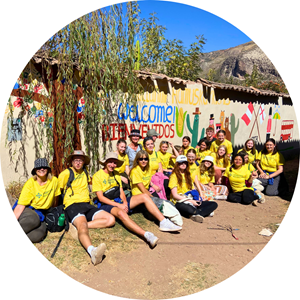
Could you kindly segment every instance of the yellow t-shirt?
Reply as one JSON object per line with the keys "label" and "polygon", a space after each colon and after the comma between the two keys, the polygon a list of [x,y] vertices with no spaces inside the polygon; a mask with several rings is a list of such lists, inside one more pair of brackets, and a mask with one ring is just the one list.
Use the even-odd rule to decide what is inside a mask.
{"label": "yellow t-shirt", "polygon": [[[120,176],[120,174],[118,172],[114,171],[114,177],[112,173],[110,174],[103,171],[105,170],[101,169],[99,171],[94,174],[93,178],[92,187],[92,191],[95,192],[102,191],[103,193],[116,186],[118,186],[122,187],[122,182]],[[118,180],[118,184],[117,182]]]}
{"label": "yellow t-shirt", "polygon": [[224,164],[224,158],[220,158],[218,162],[217,163],[216,157],[217,153],[213,152],[210,156],[212,156],[214,160],[214,165],[220,168],[226,168],[226,166]]}
{"label": "yellow t-shirt", "polygon": [[215,176],[210,177],[208,173],[208,171],[206,171],[202,174],[200,174],[200,167],[195,174],[194,176],[198,176],[197,177],[200,183],[205,185],[211,182],[211,183],[215,183]]}
{"label": "yellow t-shirt", "polygon": [[[74,174],[74,179],[71,185],[71,188],[68,188],[64,197],[63,205],[64,203],[65,207],[67,207],[75,203],[81,203],[90,202],[90,198],[89,194],[88,183],[91,180],[90,175],[88,179],[84,171],[80,172],[82,173],[77,173],[72,167]],[[59,175],[58,179],[60,188],[65,189],[67,183],[70,175],[70,173],[68,169],[67,169],[62,172]],[[72,189],[73,191],[73,196],[72,193]]]}
{"label": "yellow t-shirt", "polygon": [[195,148],[191,146],[190,146],[186,149],[183,148],[183,155],[187,156],[187,154],[188,150],[193,149]]}
{"label": "yellow t-shirt", "polygon": [[[245,152],[249,153],[248,154],[249,159],[248,162],[251,163],[255,160],[256,160],[258,155],[258,151],[256,150],[255,149],[255,154],[252,154],[252,151],[250,150]],[[238,153],[244,150],[245,149],[241,149],[236,153]]]}
{"label": "yellow t-shirt", "polygon": [[[146,150],[145,149],[143,145],[143,141],[138,143],[139,144],[140,144],[142,148],[142,150]],[[155,151],[155,143],[154,146],[153,151]]]}
{"label": "yellow t-shirt", "polygon": [[132,189],[132,196],[142,194],[141,190],[138,188],[137,184],[139,183],[143,183],[144,187],[148,190],[149,189],[149,185],[152,177],[150,168],[149,167],[148,171],[141,171],[143,170],[139,167],[141,166],[136,166],[136,167],[132,169],[130,173],[130,177]]}
{"label": "yellow t-shirt", "polygon": [[118,154],[118,160],[123,161],[123,165],[122,163],[121,167],[117,168],[115,168],[115,171],[119,173],[120,174],[124,173],[125,171],[126,166],[129,166],[129,159],[127,154],[123,155]]}
{"label": "yellow t-shirt", "polygon": [[285,161],[284,157],[283,156],[280,152],[275,153],[277,154],[272,155],[272,153],[264,154],[263,155],[260,151],[257,158],[257,160],[260,160],[260,165],[262,169],[268,172],[276,172],[278,168],[278,166],[283,165],[284,165]]}
{"label": "yellow t-shirt", "polygon": [[197,157],[201,157],[200,158],[199,162],[201,163],[203,159],[207,156],[211,156],[211,151],[209,150],[200,151],[200,148],[197,148],[196,151],[197,154],[196,155]]}
{"label": "yellow t-shirt", "polygon": [[217,153],[218,149],[221,145],[225,145],[227,149],[227,154],[232,154],[233,152],[232,143],[226,139],[221,143],[219,140],[216,140],[211,144],[210,151],[213,152]]}
{"label": "yellow t-shirt", "polygon": [[252,173],[252,172],[256,170],[254,166],[250,163],[248,163],[243,166]]}
{"label": "yellow t-shirt", "polygon": [[193,164],[189,164],[189,169],[191,176],[197,171],[198,167],[196,164],[197,163],[191,163]]}
{"label": "yellow t-shirt", "polygon": [[242,191],[246,189],[252,189],[253,191],[253,188],[249,187],[250,188],[246,187],[245,179],[246,180],[248,180],[251,175],[251,172],[246,168],[242,166],[241,168],[237,170],[233,168],[232,169],[230,172],[230,167],[227,167],[225,171],[223,176],[228,177],[232,189],[234,193]]}
{"label": "yellow t-shirt", "polygon": [[26,206],[31,206],[37,209],[49,209],[54,203],[55,197],[60,195],[61,193],[59,185],[58,180],[54,175],[51,180],[48,179],[46,185],[40,186],[38,182],[31,177],[25,184],[21,192],[20,196],[18,200],[18,204]]}
{"label": "yellow t-shirt", "polygon": [[162,164],[163,169],[168,169],[169,167],[170,159],[172,155],[171,153],[167,152],[164,154],[160,151],[157,152],[158,157],[160,160]]}
{"label": "yellow t-shirt", "polygon": [[[177,175],[173,173],[170,177],[169,183],[168,185],[171,190],[175,187],[177,187],[177,193],[180,194],[184,194],[190,190],[187,185],[184,174],[182,174],[183,179],[182,182],[182,186],[179,186],[178,181],[176,176]],[[174,203],[178,202],[173,198],[172,193],[171,192],[170,200]],[[193,181],[193,178],[192,179]]]}
{"label": "yellow t-shirt", "polygon": [[157,171],[159,167],[159,163],[161,162],[160,159],[155,151],[153,151],[152,154],[149,154],[148,152],[149,158],[149,163],[151,171],[151,175],[154,175]]}

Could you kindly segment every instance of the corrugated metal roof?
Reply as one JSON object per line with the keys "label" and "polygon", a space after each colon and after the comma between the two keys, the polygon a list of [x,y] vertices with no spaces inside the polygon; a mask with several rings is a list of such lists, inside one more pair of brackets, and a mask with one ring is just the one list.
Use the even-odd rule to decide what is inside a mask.
{"label": "corrugated metal roof", "polygon": [[[273,91],[267,90],[263,90],[252,87],[248,87],[229,84],[219,83],[210,81],[202,78],[197,78],[196,82],[179,78],[173,78],[161,73],[155,73],[144,71],[137,71],[137,76],[142,79],[145,80],[149,79],[153,81],[154,80],[166,80],[173,83],[177,84],[181,84],[183,85],[200,83],[204,85],[215,89],[230,90],[252,94],[259,96],[271,96],[289,98],[291,97],[288,94],[280,93]],[[47,52],[43,51],[38,51],[32,58],[35,63],[39,64],[44,60],[51,65],[59,64],[60,62],[55,58],[48,56]],[[79,70],[79,65],[77,61],[74,62],[74,67]]]}

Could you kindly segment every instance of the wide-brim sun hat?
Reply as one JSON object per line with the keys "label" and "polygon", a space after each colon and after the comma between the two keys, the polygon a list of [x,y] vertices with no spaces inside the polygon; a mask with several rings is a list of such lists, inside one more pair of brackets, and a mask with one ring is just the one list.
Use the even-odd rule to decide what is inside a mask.
{"label": "wide-brim sun hat", "polygon": [[37,159],[36,159],[34,163],[34,167],[31,172],[32,175],[36,175],[36,169],[40,168],[44,168],[48,169],[49,172],[51,172],[51,169],[46,158],[39,158]]}
{"label": "wide-brim sun hat", "polygon": [[202,161],[202,162],[207,161],[212,162],[210,163],[214,164],[214,158],[211,156],[205,156],[205,157]]}
{"label": "wide-brim sun hat", "polygon": [[157,133],[155,129],[149,129],[146,134],[147,137],[158,136],[160,135],[158,132]]}
{"label": "wide-brim sun hat", "polygon": [[187,159],[188,158],[184,155],[179,155],[178,157],[177,155],[176,162],[180,163],[183,162],[188,162]]}
{"label": "wide-brim sun hat", "polygon": [[142,137],[140,133],[140,130],[136,129],[132,129],[134,130],[131,130],[130,135],[129,133],[128,137],[135,136],[139,136],[141,139]]}
{"label": "wide-brim sun hat", "polygon": [[74,156],[82,156],[82,157],[84,161],[84,165],[89,165],[90,161],[90,157],[86,155],[85,155],[84,151],[80,150],[74,150],[74,151],[67,159],[67,163],[70,164],[71,164],[72,161]]}
{"label": "wide-brim sun hat", "polygon": [[121,167],[124,162],[118,159],[118,154],[114,152],[111,152],[107,153],[107,154],[104,159],[100,160],[99,163],[104,166],[107,160],[109,159],[113,159],[117,160],[117,166],[118,168]]}

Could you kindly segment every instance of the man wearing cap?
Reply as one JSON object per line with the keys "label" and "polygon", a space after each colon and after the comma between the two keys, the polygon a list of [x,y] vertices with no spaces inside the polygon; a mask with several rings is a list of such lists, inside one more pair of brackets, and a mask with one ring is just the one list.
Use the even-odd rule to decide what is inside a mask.
{"label": "man wearing cap", "polygon": [[138,151],[142,150],[142,145],[141,145],[138,143],[141,137],[140,130],[136,129],[133,129],[128,136],[131,142],[126,148],[126,149],[125,153],[128,155],[129,161],[129,166],[131,170],[132,166],[132,165],[136,155]]}
{"label": "man wearing cap", "polygon": [[[107,246],[102,242],[98,247],[94,247],[89,236],[88,230],[92,228],[104,228],[113,226],[115,223],[114,217],[110,214],[90,204],[90,201],[88,185],[91,180],[90,176],[85,174],[84,169],[90,162],[90,158],[81,150],[76,150],[67,158],[67,162],[71,167],[71,168],[74,173],[74,179],[71,185],[71,187],[66,189],[63,203],[65,206],[65,212],[71,224],[70,227],[70,232],[73,237],[76,236],[76,228],[78,233],[78,239],[91,257],[92,263],[95,265],[101,262]],[[67,169],[60,174],[58,178],[61,190],[64,190],[67,184],[71,172]]]}
{"label": "man wearing cap", "polygon": [[[126,198],[122,186],[120,174],[114,169],[121,166],[123,162],[118,159],[117,153],[111,152],[106,155],[106,157],[99,163],[104,167],[93,175],[93,192],[96,192],[97,196],[101,203],[101,208],[115,217],[121,220],[125,227],[142,238],[145,238],[152,248],[157,244],[158,238],[152,233],[144,230],[128,217],[128,213],[130,213],[133,208],[140,204],[138,199]],[[155,204],[151,201],[152,208],[157,210]]]}
{"label": "man wearing cap", "polygon": [[51,175],[51,169],[46,158],[40,158],[34,161],[34,167],[31,173],[33,176],[27,181],[23,187],[19,198],[13,207],[14,213],[22,228],[32,242],[35,243],[42,241],[46,237],[47,229],[44,219],[49,209],[57,203],[58,197],[61,194],[57,177]]}

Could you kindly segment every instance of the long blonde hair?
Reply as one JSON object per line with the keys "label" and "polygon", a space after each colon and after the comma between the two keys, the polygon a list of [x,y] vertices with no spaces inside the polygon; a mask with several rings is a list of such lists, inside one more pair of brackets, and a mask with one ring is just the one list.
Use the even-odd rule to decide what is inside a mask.
{"label": "long blonde hair", "polygon": [[[220,145],[216,153],[216,163],[218,166],[220,159],[224,158],[223,159],[224,161],[224,164],[223,164],[225,168],[230,164],[229,159],[227,155],[227,147],[225,145],[221,145],[221,147]],[[222,148],[225,150],[225,153],[223,157],[219,157],[221,156],[219,154],[219,149]]]}
{"label": "long blonde hair", "polygon": [[149,160],[149,155],[147,151],[145,150],[141,150],[138,152],[137,153],[133,162],[133,165],[130,171],[131,174],[131,172],[135,167],[139,166],[139,158],[144,157],[148,158],[148,162],[145,168],[145,169],[147,172],[150,167]]}

